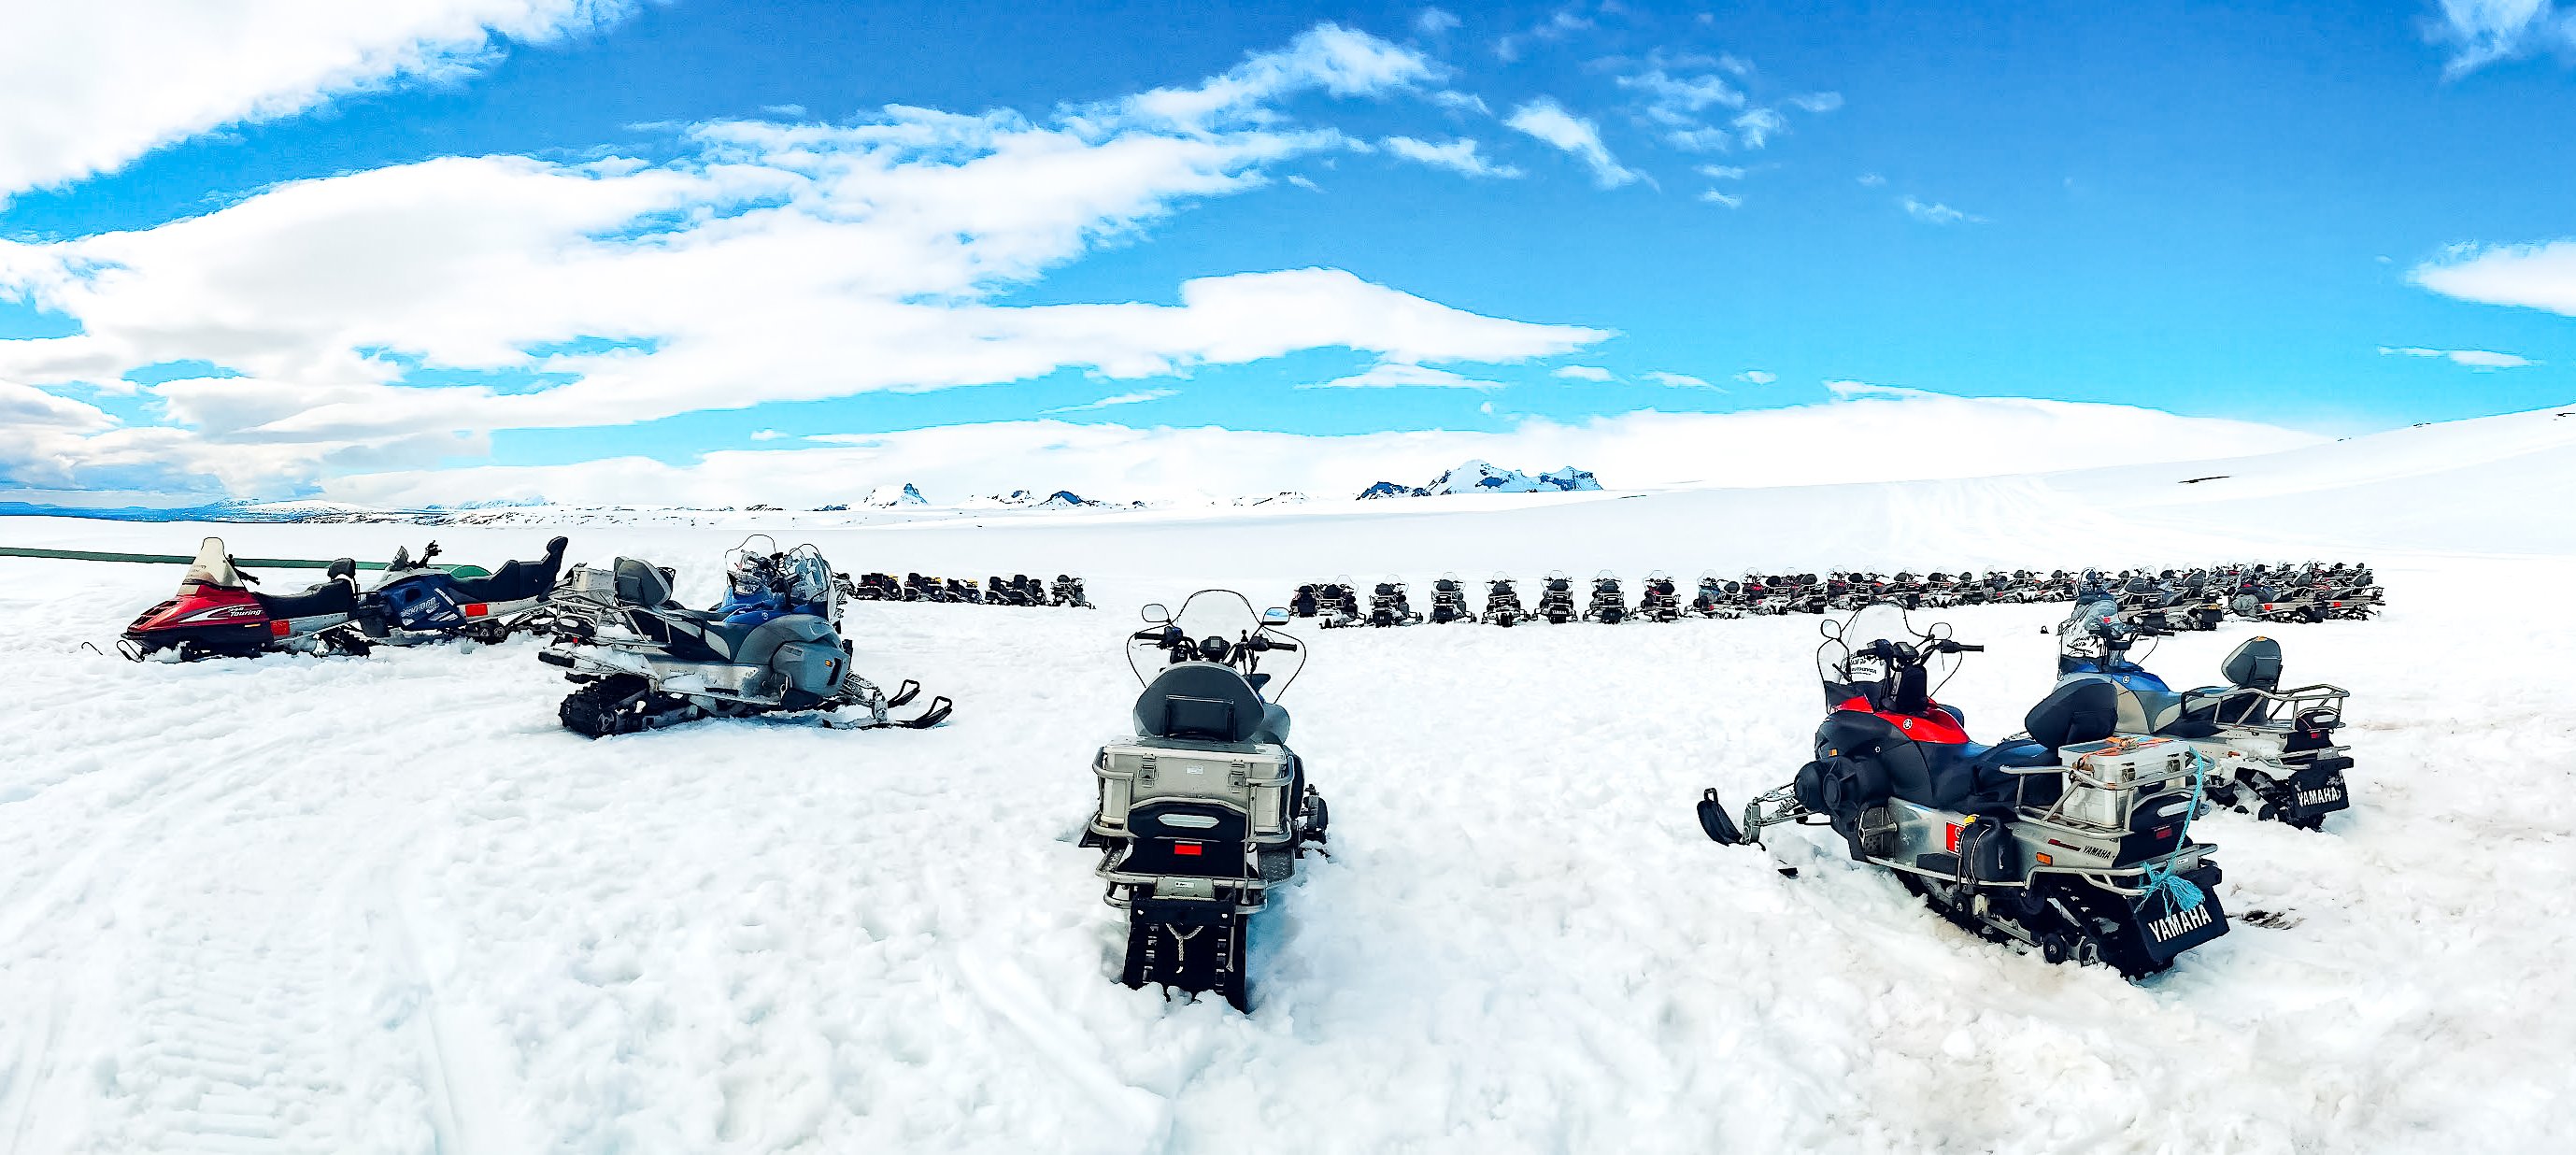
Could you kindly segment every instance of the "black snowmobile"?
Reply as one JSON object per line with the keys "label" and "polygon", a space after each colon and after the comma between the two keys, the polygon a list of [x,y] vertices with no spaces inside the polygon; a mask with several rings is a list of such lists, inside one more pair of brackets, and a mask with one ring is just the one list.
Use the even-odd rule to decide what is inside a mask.
{"label": "black snowmobile", "polygon": [[1958,712],[1935,701],[1931,666],[1955,670],[1956,655],[1983,649],[1953,641],[1945,624],[1918,633],[1894,604],[1879,604],[1827,623],[1817,662],[1829,712],[1814,736],[1815,757],[1789,783],[1753,799],[1737,823],[1712,788],[1697,805],[1707,836],[1722,844],[1757,845],[1765,828],[1787,823],[1828,826],[1857,861],[1883,868],[1952,922],[1989,939],[2036,950],[2050,962],[2102,963],[2133,979],[2165,970],[2184,952],[2225,934],[2227,921],[2214,888],[2222,878],[2209,845],[2190,838],[2190,824],[2203,810],[2208,760],[2183,741],[2159,738],[2116,738],[2117,687],[2099,675],[2067,679],[2026,715],[2026,734],[1991,747],[1970,742]]}
{"label": "black snowmobile", "polygon": [[1355,585],[1349,575],[1342,575],[1331,582],[1319,583],[1317,587],[1318,613],[1323,619],[1322,628],[1346,628],[1363,624]]}
{"label": "black snowmobile", "polygon": [[1373,589],[1367,623],[1371,627],[1389,627],[1408,626],[1421,623],[1425,618],[1411,607],[1406,583],[1391,576],[1375,584]]}
{"label": "black snowmobile", "polygon": [[1463,584],[1455,573],[1447,573],[1435,581],[1432,604],[1428,619],[1432,624],[1476,623],[1480,617],[1470,608]]}
{"label": "black snowmobile", "polygon": [[1087,598],[1084,582],[1081,578],[1065,574],[1058,574],[1049,589],[1050,602],[1053,606],[1090,609],[1095,607]]}
{"label": "black snowmobile", "polygon": [[[1132,711],[1136,737],[1101,747],[1093,762],[1100,797],[1080,844],[1103,851],[1097,873],[1107,882],[1106,902],[1128,912],[1127,943],[1121,981],[1133,988],[1157,983],[1179,992],[1216,991],[1240,1011],[1249,1007],[1245,969],[1249,917],[1266,907],[1270,889],[1291,879],[1306,845],[1325,843],[1329,810],[1306,779],[1303,761],[1287,746],[1291,717],[1276,701],[1303,668],[1303,646],[1274,627],[1288,619],[1284,609],[1257,615],[1242,594],[1205,589],[1191,596],[1176,615],[1155,604],[1143,608],[1148,627],[1130,636],[1126,657],[1144,688]],[[1298,665],[1280,682],[1258,668],[1265,656],[1293,654]],[[1150,678],[1137,659],[1149,651],[1159,659]]]}
{"label": "black snowmobile", "polygon": [[1553,625],[1561,625],[1578,619],[1581,615],[1574,601],[1570,578],[1564,572],[1551,570],[1545,576],[1538,604],[1532,616],[1542,619]]}
{"label": "black snowmobile", "polygon": [[1594,578],[1590,602],[1584,615],[1587,620],[1614,625],[1626,621],[1630,615],[1619,580],[1607,570],[1602,570]]}
{"label": "black snowmobile", "polygon": [[1488,580],[1488,592],[1482,621],[1509,628],[1526,616],[1515,583],[1505,574],[1498,572]]}
{"label": "black snowmobile", "polygon": [[1649,573],[1640,591],[1636,616],[1650,622],[1674,622],[1682,616],[1682,607],[1674,580],[1661,570]]}

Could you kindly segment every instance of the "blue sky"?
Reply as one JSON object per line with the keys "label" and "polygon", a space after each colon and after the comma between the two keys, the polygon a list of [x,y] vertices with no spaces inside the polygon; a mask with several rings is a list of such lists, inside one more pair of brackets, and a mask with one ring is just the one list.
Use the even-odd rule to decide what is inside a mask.
{"label": "blue sky", "polygon": [[[577,463],[627,454],[671,462],[803,437],[1035,419],[1339,434],[1424,429],[1494,432],[1632,411],[1719,412],[1821,402],[1837,380],[1961,395],[2114,402],[2337,434],[2567,402],[2576,344],[2553,251],[2538,248],[2576,231],[2576,150],[2557,146],[2576,109],[2576,22],[2544,4],[2195,6],[1943,5],[1392,7],[929,3],[724,5],[683,1],[537,14],[407,75],[314,81],[278,64],[294,113],[259,119],[209,96],[204,127],[136,125],[157,147],[65,177],[35,158],[0,212],[0,351],[0,379],[106,416],[51,413],[82,439],[0,453],[6,480],[24,486],[292,492],[366,470]],[[1394,354],[1330,331],[1264,355],[1185,355],[1172,371],[1102,370],[1077,355],[994,384],[805,386],[742,409],[722,387],[642,413],[477,418],[472,431],[311,419],[326,406],[383,407],[346,378],[355,362],[400,389],[538,393],[584,376],[545,352],[653,358],[713,344],[640,318],[691,306],[668,298],[566,320],[520,364],[440,364],[465,332],[414,345],[398,309],[317,334],[235,336],[219,303],[167,304],[224,281],[171,225],[244,205],[287,181],[330,184],[444,157],[519,158],[569,169],[612,156],[708,179],[719,163],[687,125],[882,125],[892,104],[970,115],[1008,109],[1040,127],[1159,88],[1185,89],[1290,48],[1322,24],[1367,37],[1417,72],[1355,93],[1323,80],[1278,86],[1219,129],[1243,135],[1337,134],[1224,170],[1223,192],[1155,186],[1148,211],[1029,252],[967,293],[977,307],[1177,304],[1192,279],[1318,268],[1517,329]],[[99,235],[155,237],[130,298],[49,309],[24,268],[97,264]],[[349,250],[315,249],[361,298],[404,276],[356,230]],[[1488,387],[1312,388],[1393,361]],[[1592,126],[1604,151],[1593,159],[1515,126],[1536,105]],[[1447,146],[1471,138],[1489,176],[1401,159],[1389,137]],[[691,195],[702,221],[797,199],[766,187]],[[84,336],[115,347],[11,362],[11,339]],[[257,379],[282,396],[243,418],[221,382]],[[80,43],[110,57],[150,52],[109,35]],[[570,0],[456,0],[477,13]],[[889,299],[956,298],[953,287],[906,286]],[[211,441],[258,468],[208,467]],[[136,388],[177,376],[193,402]],[[829,346],[807,355],[876,357],[866,346]],[[764,138],[759,163],[794,167]],[[111,316],[145,337],[107,339]],[[605,230],[629,239],[668,223]]]}

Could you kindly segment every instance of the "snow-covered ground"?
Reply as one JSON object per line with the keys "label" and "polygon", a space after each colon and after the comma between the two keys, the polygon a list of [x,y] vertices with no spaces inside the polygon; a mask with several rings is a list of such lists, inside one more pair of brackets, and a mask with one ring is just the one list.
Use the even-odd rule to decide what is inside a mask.
{"label": "snow-covered ground", "polygon": [[[2576,559],[2576,420],[2545,413],[2390,434],[2245,461],[1896,485],[1461,498],[1184,512],[712,516],[571,527],[575,557],[646,556],[681,567],[684,596],[712,598],[716,557],[750,525],[816,542],[845,570],[1085,573],[1102,612],[862,604],[850,613],[865,671],[956,695],[954,721],[920,734],[725,722],[590,743],[556,727],[562,683],[525,641],[343,658],[136,666],[91,650],[175,584],[179,568],[0,559],[0,650],[17,676],[0,746],[0,1151],[1915,1151],[2561,1151],[2571,1145],[2576,951],[2576,708],[2565,700],[2576,626],[2546,599]],[[2316,556],[2373,560],[2393,599],[2383,621],[2280,628],[2292,677],[2353,689],[2356,806],[2318,835],[2214,816],[2231,912],[2268,912],[2142,986],[1976,943],[1818,843],[1783,841],[1801,876],[1701,837],[1690,804],[1707,784],[1739,802],[1802,762],[1816,714],[1812,619],[1320,633],[1289,702],[1314,779],[1334,805],[1334,846],[1255,927],[1251,1016],[1116,986],[1121,927],[1073,840],[1091,802],[1090,752],[1121,728],[1134,687],[1118,654],[1136,604],[1230,583],[1268,604],[1312,576],[1669,569],[2112,565]],[[246,556],[381,556],[435,534],[459,562],[535,553],[538,526],[173,525],[0,518],[0,544],[183,553],[212,531]],[[1952,610],[1961,637],[1990,646],[1944,694],[1996,738],[2049,686],[2056,606]],[[2248,626],[2168,642],[2148,663],[2176,681],[2203,681]]]}

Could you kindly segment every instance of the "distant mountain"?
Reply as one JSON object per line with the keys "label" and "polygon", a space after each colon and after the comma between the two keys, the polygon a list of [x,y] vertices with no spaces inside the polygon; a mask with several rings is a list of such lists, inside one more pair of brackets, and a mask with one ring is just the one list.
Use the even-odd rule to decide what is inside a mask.
{"label": "distant mountain", "polygon": [[879,486],[864,500],[866,505],[879,508],[890,508],[904,506],[917,506],[929,504],[921,493],[912,483],[905,483],[899,487]]}
{"label": "distant mountain", "polygon": [[1516,493],[1600,490],[1601,486],[1593,473],[1571,467],[1533,475],[1476,460],[1464,463],[1441,474],[1427,485],[1410,487],[1382,480],[1358,494],[1360,500],[1384,498],[1482,493]]}
{"label": "distant mountain", "polygon": [[1242,496],[1234,498],[1231,504],[1238,507],[1272,505],[1305,504],[1311,500],[1305,493],[1293,491],[1283,491],[1278,493],[1264,496]]}

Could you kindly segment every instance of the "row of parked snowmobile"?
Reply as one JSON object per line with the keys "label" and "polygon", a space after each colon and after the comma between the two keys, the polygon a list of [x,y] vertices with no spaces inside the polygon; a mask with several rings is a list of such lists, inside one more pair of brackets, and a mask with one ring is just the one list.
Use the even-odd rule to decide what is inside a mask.
{"label": "row of parked snowmobile", "polygon": [[1911,609],[2070,601],[2100,595],[2116,599],[2122,620],[2163,629],[2208,630],[2231,617],[2272,623],[2375,617],[2385,596],[2366,566],[2312,563],[2305,567],[2233,566],[2120,574],[2014,571],[1882,575],[1857,571],[1784,575],[1747,574],[1738,581],[1706,572],[1686,599],[1668,572],[1648,573],[1631,605],[1623,580],[1605,569],[1594,576],[1579,603],[1575,582],[1560,570],[1542,578],[1535,606],[1523,600],[1518,581],[1500,571],[1485,580],[1481,609],[1473,603],[1469,585],[1453,572],[1435,580],[1428,609],[1416,609],[1408,583],[1392,575],[1369,586],[1365,597],[1348,575],[1299,585],[1289,600],[1293,617],[1320,619],[1324,628],[1481,623],[1508,627],[1525,621],[1602,623],[1846,612],[1880,601]]}
{"label": "row of parked snowmobile", "polygon": [[853,579],[841,575],[841,593],[852,600],[921,602],[1095,608],[1088,599],[1082,578],[1060,573],[1050,582],[1022,573],[1005,578],[993,574],[986,582],[909,573],[899,579],[890,573],[870,572]]}
{"label": "row of parked snowmobile", "polygon": [[909,679],[888,695],[853,668],[854,645],[841,631],[848,575],[836,573],[811,544],[782,551],[767,535],[755,535],[727,554],[727,590],[721,602],[705,611],[686,607],[672,598],[675,570],[624,557],[603,569],[580,564],[562,573],[566,538],[553,538],[540,562],[510,561],[488,575],[432,564],[440,549],[433,542],[416,558],[400,549],[377,584],[361,590],[354,560],[338,559],[325,568],[325,580],[294,594],[261,593],[218,538],[205,538],[174,597],[149,609],[124,630],[119,649],[129,658],[185,661],[276,652],[365,655],[377,644],[413,645],[446,640],[497,642],[522,631],[550,638],[539,660],[562,668],[577,687],[557,709],[565,728],[592,737],[640,731],[703,718],[794,712],[862,715],[850,728],[935,726],[949,715],[954,703],[940,696],[915,717],[894,721],[888,712],[914,701],[922,688]]}
{"label": "row of parked snowmobile", "polygon": [[[1944,917],[1974,934],[2061,962],[2103,965],[2133,980],[2157,973],[2228,930],[2214,845],[2195,836],[2194,822],[2218,806],[2313,831],[2350,804],[2344,772],[2354,763],[2339,740],[2347,691],[2327,684],[2283,688],[2281,645],[2261,636],[2239,645],[2221,665],[2223,684],[2176,692],[2140,663],[2169,629],[2128,619],[2106,590],[2089,591],[2061,626],[2055,686],[2023,719],[2023,732],[1991,746],[1971,741],[1963,713],[1935,697],[1963,656],[1984,647],[1957,641],[1946,622],[1917,629],[1903,604],[1877,600],[1824,623],[1816,662],[1826,707],[1809,762],[1735,815],[1711,788],[1696,805],[1704,833],[1723,845],[1761,845],[1766,830],[1791,825],[1826,827],[1853,859],[1887,871]],[[1145,628],[1129,636],[1129,662],[1144,687],[1132,710],[1135,737],[1101,746],[1092,762],[1098,797],[1081,842],[1097,851],[1107,901],[1127,918],[1124,984],[1217,994],[1247,1009],[1248,929],[1309,849],[1327,844],[1328,809],[1289,744],[1289,715],[1277,702],[1304,666],[1304,645],[1280,630],[1291,610],[1257,615],[1239,593],[1215,589],[1194,594],[1177,614],[1149,604]],[[1297,664],[1282,681],[1260,664],[1284,656]]]}

